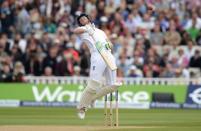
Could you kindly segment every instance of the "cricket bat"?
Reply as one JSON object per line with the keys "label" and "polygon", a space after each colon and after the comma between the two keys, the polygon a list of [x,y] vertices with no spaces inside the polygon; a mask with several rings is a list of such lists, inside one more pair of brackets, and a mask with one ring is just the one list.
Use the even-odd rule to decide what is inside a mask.
{"label": "cricket bat", "polygon": [[[97,42],[94,37],[92,33],[91,36],[94,41],[95,41],[96,45],[96,47],[101,55],[105,62],[111,70],[116,70],[117,68],[117,66],[114,60],[114,56],[112,55],[111,50],[106,49],[102,44],[101,42]],[[91,28],[93,28],[92,25]],[[95,32],[95,29],[94,30]]]}
{"label": "cricket bat", "polygon": [[103,43],[96,42],[96,46],[99,52],[104,60],[111,70],[116,70],[117,68],[116,64],[113,59],[114,59],[114,57],[111,52],[111,51],[104,48],[105,47],[100,47],[99,45]]}

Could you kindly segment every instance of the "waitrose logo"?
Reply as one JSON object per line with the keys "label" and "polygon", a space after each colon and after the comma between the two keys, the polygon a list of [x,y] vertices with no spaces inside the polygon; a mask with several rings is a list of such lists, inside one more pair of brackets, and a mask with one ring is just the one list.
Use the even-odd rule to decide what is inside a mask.
{"label": "waitrose logo", "polygon": [[42,100],[47,100],[49,102],[57,101],[60,102],[66,101],[66,100],[70,102],[74,102],[79,100],[81,96],[82,91],[74,91],[66,90],[61,86],[56,87],[53,91],[50,91],[50,89],[47,85],[42,91],[39,91],[37,86],[33,86],[32,89],[35,100],[39,102],[44,101]]}
{"label": "waitrose logo", "polygon": [[[42,101],[46,101],[51,102],[55,101],[62,102],[67,102],[65,101],[72,102],[78,102],[80,99],[82,92],[83,86],[81,85],[77,88],[79,89],[69,90],[67,89],[62,86],[58,86],[52,90],[53,89],[49,90],[51,89],[47,86],[45,86],[42,90],[37,87],[38,86],[32,86],[32,90],[35,101],[41,102]],[[150,101],[150,96],[148,92],[144,91],[139,91],[135,92],[131,91],[126,90],[128,91],[123,91],[119,93],[119,101],[124,102],[146,103]]]}

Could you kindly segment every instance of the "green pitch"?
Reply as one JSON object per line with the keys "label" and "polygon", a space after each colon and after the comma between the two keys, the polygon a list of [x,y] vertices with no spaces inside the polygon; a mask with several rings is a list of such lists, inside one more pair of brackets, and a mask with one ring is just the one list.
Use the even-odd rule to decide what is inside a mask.
{"label": "green pitch", "polygon": [[[119,123],[121,128],[113,129],[106,129],[109,131],[201,131],[201,110],[188,110],[158,109],[146,110],[124,109],[119,109]],[[76,114],[76,110],[72,108],[46,108],[40,107],[42,108],[0,108],[0,127],[3,125],[51,125],[62,126],[66,125],[73,126],[89,126],[93,127],[99,126],[103,126],[104,122],[103,109],[90,109],[87,113],[85,120],[79,120]],[[97,129],[99,131],[102,129]]]}

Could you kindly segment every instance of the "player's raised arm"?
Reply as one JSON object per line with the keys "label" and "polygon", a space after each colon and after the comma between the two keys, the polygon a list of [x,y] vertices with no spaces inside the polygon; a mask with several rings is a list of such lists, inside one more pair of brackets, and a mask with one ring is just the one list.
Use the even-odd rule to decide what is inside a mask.
{"label": "player's raised arm", "polygon": [[81,14],[77,19],[77,20],[79,27],[78,26],[75,30],[74,28],[73,34],[74,33],[78,35],[81,34],[89,30],[90,29],[87,30],[87,26],[85,25],[90,24],[90,20],[88,15],[84,14]]}
{"label": "player's raised arm", "polygon": [[86,32],[86,28],[84,27],[78,27],[74,29],[73,32],[74,33],[78,35],[83,33]]}

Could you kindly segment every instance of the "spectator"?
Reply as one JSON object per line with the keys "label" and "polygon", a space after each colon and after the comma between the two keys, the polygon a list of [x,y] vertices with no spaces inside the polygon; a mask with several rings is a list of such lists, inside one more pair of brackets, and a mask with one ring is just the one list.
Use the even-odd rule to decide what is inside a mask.
{"label": "spectator", "polygon": [[125,22],[126,29],[127,27],[129,31],[130,32],[134,34],[136,31],[136,26],[137,26],[135,22],[132,14],[130,13],[128,16],[128,17]]}
{"label": "spectator", "polygon": [[159,77],[160,71],[160,69],[158,65],[154,63],[154,58],[152,57],[150,58],[149,59],[148,63],[144,65],[143,70],[145,78],[146,77]]}
{"label": "spectator", "polygon": [[0,81],[3,82],[12,82],[12,75],[14,74],[12,74],[10,66],[5,62],[6,63],[3,63],[0,73]]}
{"label": "spectator", "polygon": [[41,20],[42,22],[42,17],[41,17],[39,12],[37,8],[38,7],[35,7],[31,9],[30,12],[30,20],[33,33],[34,32],[36,32],[42,29],[42,24]]}
{"label": "spectator", "polygon": [[10,56],[11,54],[13,62],[20,61],[22,61],[22,53],[18,45],[16,44],[14,44],[11,49]]}
{"label": "spectator", "polygon": [[110,16],[111,14],[115,12],[116,9],[115,0],[108,0],[108,3],[106,3],[105,12],[106,16]]}
{"label": "spectator", "polygon": [[18,8],[18,12],[16,25],[17,29],[18,32],[23,34],[23,35],[27,34],[31,32],[31,20],[30,22],[31,18],[29,17],[31,17],[28,11],[26,10],[24,5],[22,4],[23,5],[19,5]]}
{"label": "spectator", "polygon": [[143,75],[142,71],[137,68],[136,66],[132,65],[130,68],[128,77],[140,78],[144,76]]}
{"label": "spectator", "polygon": [[48,54],[48,50],[50,49],[52,43],[51,39],[52,40],[50,37],[50,34],[46,32],[44,33],[43,33],[40,43],[40,45],[42,49],[45,54]]}
{"label": "spectator", "polygon": [[74,75],[74,69],[75,61],[74,61],[72,52],[65,52],[64,51],[63,56],[62,60],[58,63],[58,74],[61,76],[70,76]]}
{"label": "spectator", "polygon": [[25,72],[23,64],[21,62],[17,61],[15,64],[13,74],[13,81],[16,82],[24,82],[24,78],[23,78],[25,74]]}
{"label": "spectator", "polygon": [[181,67],[186,67],[184,68],[188,67],[189,63],[189,59],[187,55],[185,54],[183,49],[181,47],[178,51],[178,63],[180,66]]}
{"label": "spectator", "polygon": [[162,32],[166,32],[168,30],[169,26],[169,22],[165,15],[165,12],[163,11],[162,10],[160,14],[157,15],[160,15],[158,17],[159,23],[160,21],[160,26],[162,30]]}
{"label": "spectator", "polygon": [[174,77],[174,74],[171,64],[167,63],[164,68],[161,69],[160,77],[169,78]]}
{"label": "spectator", "polygon": [[124,76],[128,76],[129,71],[128,73],[129,69],[129,62],[126,55],[124,54],[123,53],[120,57],[120,59],[117,63],[117,65],[120,69],[120,71],[121,69],[124,73],[123,72]]}
{"label": "spectator", "polygon": [[58,27],[55,37],[55,41],[54,42],[59,44],[61,46],[70,39],[69,38],[69,37],[66,33],[64,28],[60,26],[61,27]]}
{"label": "spectator", "polygon": [[7,34],[3,33],[3,35],[2,33],[0,37],[1,41],[0,43],[4,48],[5,53],[10,54],[10,52],[11,44],[8,39]]}
{"label": "spectator", "polygon": [[53,72],[51,67],[47,67],[49,66],[45,67],[44,71],[44,75],[42,76],[53,76],[53,73],[51,72]]}
{"label": "spectator", "polygon": [[198,50],[196,50],[194,55],[191,57],[189,66],[191,67],[200,68],[201,70],[201,60],[200,51]]}
{"label": "spectator", "polygon": [[196,22],[198,21],[192,20],[192,26],[188,29],[187,30],[187,31],[189,34],[191,38],[191,39],[195,41],[198,36],[201,28],[201,26],[199,30],[199,28],[196,28]]}
{"label": "spectator", "polygon": [[[85,3],[86,14],[90,14],[94,8],[96,8],[94,4],[91,0],[86,0]],[[113,9],[112,7],[111,9]],[[112,4],[112,1],[111,2]]]}
{"label": "spectator", "polygon": [[144,60],[143,55],[137,50],[136,50],[133,55],[134,59],[133,57],[134,61],[133,59],[133,64],[137,66],[138,68],[142,69],[143,68]]}
{"label": "spectator", "polygon": [[56,25],[51,18],[47,18],[44,25],[44,31],[50,33],[55,33],[56,31]]}
{"label": "spectator", "polygon": [[161,46],[163,43],[163,39],[164,41],[163,35],[160,29],[160,24],[156,22],[155,27],[154,25],[153,31],[150,36],[150,41],[151,45],[154,45],[159,46],[157,45]]}
{"label": "spectator", "polygon": [[130,49],[131,48],[133,50],[135,46],[136,42],[136,41],[133,37],[132,33],[127,30],[127,28],[125,28],[126,30],[125,31],[125,35],[124,40],[125,38],[128,43]]}
{"label": "spectator", "polygon": [[182,38],[180,44],[181,45],[182,45],[186,46],[187,44],[187,42],[191,40],[189,33],[185,31],[184,30],[181,34]]}
{"label": "spectator", "polygon": [[3,61],[4,63],[4,59],[6,55],[7,57],[7,53],[5,51],[5,40],[1,38],[0,41],[0,63],[1,61],[0,66],[0,68]]}
{"label": "spectator", "polygon": [[17,45],[19,49],[22,53],[25,53],[27,45],[27,42],[25,38],[23,38],[23,37],[20,33],[16,33],[15,35],[14,42],[13,43]]}
{"label": "spectator", "polygon": [[137,27],[139,23],[142,22],[142,19],[138,12],[137,7],[134,3],[133,5],[133,9],[132,12],[134,24],[135,24]]}
{"label": "spectator", "polygon": [[116,57],[119,57],[120,54],[117,52],[120,52],[122,47],[123,40],[123,36],[119,36],[117,39],[117,34],[114,33],[112,34],[110,40],[112,44],[113,42],[113,52]]}
{"label": "spectator", "polygon": [[[2,32],[6,33],[10,38],[11,36],[11,34],[14,29],[15,18],[14,17],[14,12],[15,10],[14,3],[9,3],[9,1],[5,0],[0,6],[1,7],[0,10],[1,24],[1,28]],[[13,5],[12,7],[9,5]]]}
{"label": "spectator", "polygon": [[161,58],[161,57],[157,51],[155,47],[154,49],[153,47],[149,49],[148,52],[148,57],[153,57],[156,64],[159,65]]}
{"label": "spectator", "polygon": [[200,30],[201,28],[201,18],[197,16],[199,15],[195,12],[193,12],[192,15],[191,19],[189,19],[185,27],[183,27],[187,30],[194,26],[194,28],[195,28]]}
{"label": "spectator", "polygon": [[138,29],[138,31],[143,37],[144,35],[144,37],[149,39],[150,37],[150,32],[154,27],[154,22],[151,18],[151,16],[147,13],[146,12],[143,16],[143,18],[141,22],[137,25]]}
{"label": "spectator", "polygon": [[115,12],[114,17],[114,18],[110,23],[110,30],[112,30],[112,33],[115,33],[119,35],[123,35],[124,27],[125,29],[125,24],[121,15],[117,12]]}
{"label": "spectator", "polygon": [[169,63],[168,56],[169,56],[168,53],[164,53],[161,59],[160,58],[160,63],[159,64],[161,68],[166,68],[168,63]]}
{"label": "spectator", "polygon": [[180,44],[181,38],[180,34],[176,31],[175,24],[173,20],[171,20],[170,23],[169,31],[165,33],[164,39],[167,45],[169,45],[176,46]]}
{"label": "spectator", "polygon": [[197,38],[196,37],[196,41],[197,45],[201,46],[201,31],[199,31],[199,34]]}
{"label": "spectator", "polygon": [[45,67],[49,66],[51,69],[52,67],[53,75],[57,75],[57,70],[54,69],[57,69],[58,63],[58,58],[57,60],[58,56],[58,46],[55,45],[51,47],[50,48],[48,56],[47,55],[45,59],[44,57],[43,66],[46,66],[44,67],[43,68],[44,71]]}
{"label": "spectator", "polygon": [[187,43],[186,51],[185,51],[188,56],[189,59],[193,56],[195,51],[194,42],[192,40],[188,40]]}
{"label": "spectator", "polygon": [[98,13],[98,17],[101,18],[99,17],[104,16],[105,12],[105,6],[106,4],[104,0],[99,0],[101,1],[97,1],[96,5],[98,6],[96,6]]}
{"label": "spectator", "polygon": [[81,71],[79,66],[74,66],[74,75],[76,76],[80,76],[80,71]]}

